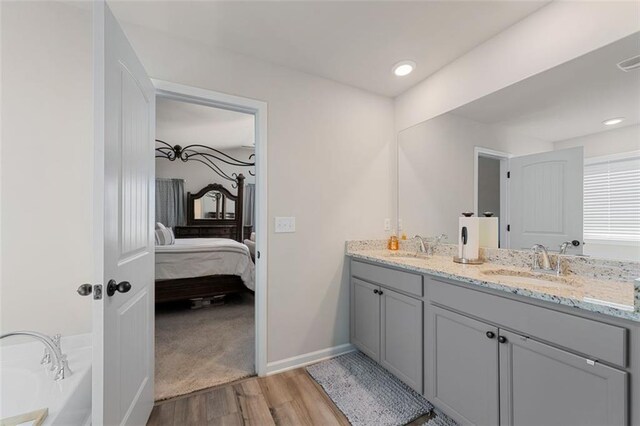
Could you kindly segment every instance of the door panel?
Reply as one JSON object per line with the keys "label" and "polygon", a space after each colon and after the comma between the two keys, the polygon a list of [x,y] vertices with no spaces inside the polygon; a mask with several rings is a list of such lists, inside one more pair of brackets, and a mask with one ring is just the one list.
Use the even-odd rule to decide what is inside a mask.
{"label": "door panel", "polygon": [[382,289],[383,293],[381,299],[381,344],[380,361],[383,366],[418,392],[422,394],[422,372],[423,368],[422,341],[423,330],[422,325],[422,301],[398,293],[387,289]]}
{"label": "door panel", "polygon": [[[95,121],[96,149],[99,155],[103,148],[104,158],[96,164],[96,174],[103,172],[103,186],[96,189],[97,194],[104,193],[103,207],[96,209],[97,221],[103,220],[103,245],[103,298],[94,302],[94,339],[92,424],[97,425],[136,425],[145,424],[153,405],[154,351],[154,261],[153,210],[148,207],[153,204],[155,108],[155,90],[119,25],[104,2],[93,2],[94,12],[95,98]],[[130,282],[130,290],[108,295],[107,286],[110,280]]]}
{"label": "door panel", "polygon": [[[553,151],[513,158],[510,161],[511,178],[509,184],[509,220],[511,227],[509,235],[509,247],[513,249],[529,249],[533,244],[540,243],[556,251],[563,242],[575,240],[583,242],[583,147],[578,147],[564,150]],[[571,254],[582,254],[582,245],[571,249]]]}
{"label": "door panel", "polygon": [[500,425],[535,426],[548,425],[581,426],[627,425],[627,373],[598,363],[591,364],[584,358],[519,335],[501,330],[499,334],[507,339],[506,343],[500,344],[500,360],[501,406]]}
{"label": "door panel", "polygon": [[[493,426],[498,424],[499,412],[498,355],[497,328],[436,306],[430,306],[430,314],[431,340],[429,344],[429,360],[431,364],[428,376],[431,401],[462,425],[482,425]],[[493,338],[487,337],[487,332],[493,333]]]}
{"label": "door panel", "polygon": [[379,361],[380,357],[380,297],[377,292],[381,289],[379,287],[354,278],[352,279],[353,293],[353,318],[354,324],[353,328],[352,343],[362,351],[374,360]]}

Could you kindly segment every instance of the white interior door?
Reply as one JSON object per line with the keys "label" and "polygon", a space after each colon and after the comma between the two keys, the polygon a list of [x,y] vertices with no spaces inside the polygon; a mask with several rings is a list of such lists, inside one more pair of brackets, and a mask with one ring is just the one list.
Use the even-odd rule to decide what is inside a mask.
{"label": "white interior door", "polygon": [[[96,223],[103,223],[96,229],[102,250],[101,257],[103,288],[102,298],[94,301],[93,411],[93,425],[145,425],[153,405],[154,369],[154,242],[153,234],[154,172],[155,91],[144,69],[117,22],[104,1],[93,2],[94,12],[94,39],[96,170],[96,199],[104,193],[103,206],[98,199],[95,206]],[[110,279],[121,285],[113,294],[108,285]]]}
{"label": "white interior door", "polygon": [[509,239],[509,247],[515,249],[528,249],[536,243],[543,244],[551,250],[558,250],[562,242],[576,240],[580,242],[580,246],[571,248],[571,254],[581,254],[583,237],[583,147],[546,152],[538,154],[510,158],[509,209],[509,222],[510,226]]}

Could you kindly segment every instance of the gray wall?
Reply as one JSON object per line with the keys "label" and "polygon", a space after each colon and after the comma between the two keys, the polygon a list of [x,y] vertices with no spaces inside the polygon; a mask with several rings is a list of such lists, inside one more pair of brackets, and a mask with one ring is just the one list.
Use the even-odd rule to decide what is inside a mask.
{"label": "gray wall", "polygon": [[493,212],[495,216],[500,216],[500,160],[486,157],[478,157],[478,216],[487,211]]}

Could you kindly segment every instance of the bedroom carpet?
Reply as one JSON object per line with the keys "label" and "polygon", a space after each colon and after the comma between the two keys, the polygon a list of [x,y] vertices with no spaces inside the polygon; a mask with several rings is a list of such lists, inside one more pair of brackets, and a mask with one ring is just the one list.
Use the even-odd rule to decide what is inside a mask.
{"label": "bedroom carpet", "polygon": [[254,359],[254,296],[248,293],[233,298],[225,304],[196,310],[173,305],[156,307],[155,356],[155,400],[159,401],[232,381],[255,374]]}

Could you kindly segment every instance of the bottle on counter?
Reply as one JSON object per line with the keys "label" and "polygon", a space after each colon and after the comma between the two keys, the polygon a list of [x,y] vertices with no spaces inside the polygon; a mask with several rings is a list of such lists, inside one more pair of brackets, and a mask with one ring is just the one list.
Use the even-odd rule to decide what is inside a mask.
{"label": "bottle on counter", "polygon": [[398,250],[399,248],[399,242],[398,238],[395,234],[395,233],[391,235],[388,241],[388,249],[391,250]]}

